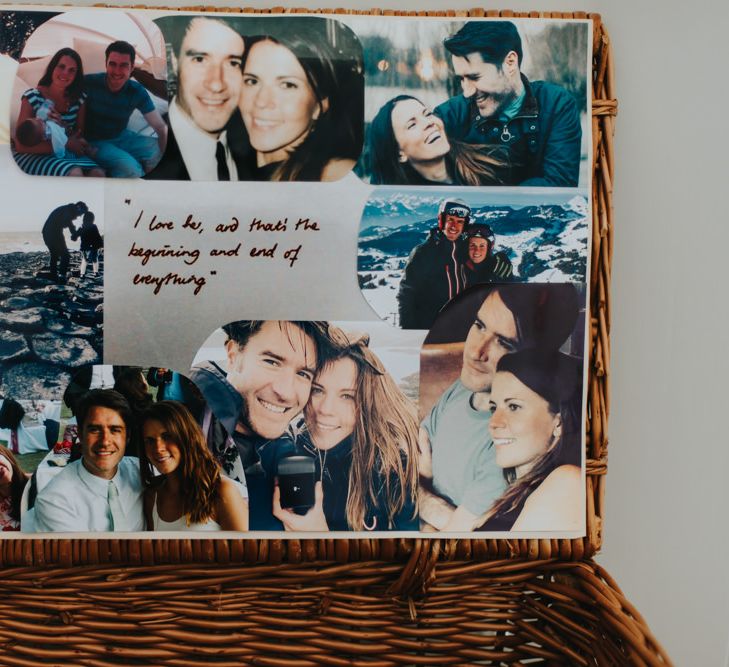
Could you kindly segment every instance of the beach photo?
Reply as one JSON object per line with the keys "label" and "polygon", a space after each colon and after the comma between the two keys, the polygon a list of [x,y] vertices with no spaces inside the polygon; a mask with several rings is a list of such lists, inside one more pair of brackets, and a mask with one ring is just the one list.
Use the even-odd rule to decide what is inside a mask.
{"label": "beach photo", "polygon": [[42,197],[33,196],[40,181],[17,170],[14,165],[9,146],[0,144],[0,164],[5,177],[5,199],[0,215],[0,369],[0,395],[14,398],[59,400],[74,369],[87,364],[99,363],[103,355],[103,281],[104,266],[103,239],[104,229],[103,182],[74,179],[44,179]]}

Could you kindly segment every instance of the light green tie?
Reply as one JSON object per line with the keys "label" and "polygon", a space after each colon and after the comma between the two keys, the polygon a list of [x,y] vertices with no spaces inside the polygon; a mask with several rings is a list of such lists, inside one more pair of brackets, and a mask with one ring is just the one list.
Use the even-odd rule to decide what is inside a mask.
{"label": "light green tie", "polygon": [[119,497],[118,491],[113,481],[110,481],[108,487],[108,492],[107,496],[111,521],[111,531],[127,531],[129,530]]}

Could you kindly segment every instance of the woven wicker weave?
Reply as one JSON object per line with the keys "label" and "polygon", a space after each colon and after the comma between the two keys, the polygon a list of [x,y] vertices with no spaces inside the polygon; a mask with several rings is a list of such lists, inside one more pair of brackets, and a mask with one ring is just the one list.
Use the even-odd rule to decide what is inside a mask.
{"label": "woven wicker weave", "polygon": [[[329,539],[323,540],[118,540],[23,539],[0,541],[0,588],[4,605],[0,620],[0,665],[77,664],[239,665],[245,664],[305,667],[324,665],[460,665],[483,664],[660,665],[671,664],[641,618],[608,575],[590,559],[601,545],[604,481],[607,468],[607,420],[609,412],[610,281],[613,225],[612,210],[613,138],[616,105],[610,41],[598,15],[580,13],[522,13],[475,10],[427,12],[337,10],[331,13],[457,17],[475,16],[589,18],[593,21],[593,211],[587,440],[587,535],[584,539],[562,540]],[[297,13],[311,10],[274,8],[263,13]]]}

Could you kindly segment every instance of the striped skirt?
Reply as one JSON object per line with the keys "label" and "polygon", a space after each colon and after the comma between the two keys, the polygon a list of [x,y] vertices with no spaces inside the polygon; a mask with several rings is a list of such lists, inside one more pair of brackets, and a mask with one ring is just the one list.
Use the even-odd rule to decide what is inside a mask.
{"label": "striped skirt", "polygon": [[50,176],[67,176],[70,171],[75,168],[80,168],[84,170],[99,168],[98,164],[90,158],[83,156],[79,156],[58,158],[53,154],[20,153],[13,151],[13,156],[17,164],[25,173],[33,175]]}

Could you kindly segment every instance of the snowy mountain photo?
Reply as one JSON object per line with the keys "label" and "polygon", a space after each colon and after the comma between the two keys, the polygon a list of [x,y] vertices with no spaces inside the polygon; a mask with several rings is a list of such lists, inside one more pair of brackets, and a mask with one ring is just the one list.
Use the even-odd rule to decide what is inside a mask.
{"label": "snowy mountain photo", "polygon": [[[472,192],[459,189],[452,195],[465,201],[472,209],[471,223],[485,223],[491,226],[496,238],[494,251],[506,253],[514,267],[514,280],[526,282],[584,282],[586,278],[589,211],[587,193],[583,191],[516,192],[507,190],[496,192]],[[375,191],[366,204],[360,227],[358,246],[358,274],[359,286],[368,302],[383,319],[397,326],[397,293],[403,270],[410,252],[427,238],[429,231],[437,226],[437,211],[441,200],[449,195],[448,191],[437,192],[415,189],[394,191],[383,188]]]}

